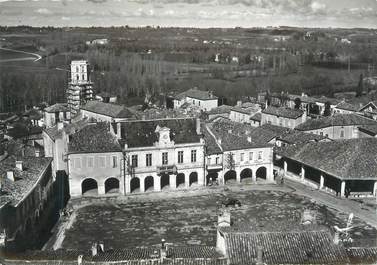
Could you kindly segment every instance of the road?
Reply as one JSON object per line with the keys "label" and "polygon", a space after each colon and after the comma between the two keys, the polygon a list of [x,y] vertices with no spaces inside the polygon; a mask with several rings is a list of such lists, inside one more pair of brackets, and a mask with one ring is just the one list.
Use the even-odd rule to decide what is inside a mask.
{"label": "road", "polygon": [[26,57],[20,58],[8,59],[0,60],[1,63],[7,62],[22,61],[27,61],[31,60],[35,62],[40,61],[38,60],[43,59],[41,58],[43,57],[36,53],[33,53],[17,50],[5,48],[0,47],[0,50],[3,50],[8,51],[21,53],[29,55],[31,55],[34,57]]}

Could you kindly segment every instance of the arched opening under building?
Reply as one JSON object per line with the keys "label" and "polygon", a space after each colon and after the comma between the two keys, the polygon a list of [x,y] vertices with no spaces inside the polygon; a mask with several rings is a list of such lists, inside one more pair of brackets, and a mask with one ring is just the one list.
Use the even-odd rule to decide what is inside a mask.
{"label": "arched opening under building", "polygon": [[224,176],[224,181],[225,185],[227,183],[236,182],[236,172],[234,170],[230,170],[226,172]]}
{"label": "arched opening under building", "polygon": [[198,184],[198,176],[197,172],[192,172],[189,176],[189,184],[190,186]]}
{"label": "arched opening under building", "polygon": [[267,169],[264,167],[260,167],[256,172],[256,176],[257,178],[266,180],[267,176]]}
{"label": "arched opening under building", "polygon": [[209,185],[210,186],[215,184],[216,182],[217,184],[218,178],[218,173],[213,171],[209,171],[207,177],[206,176],[207,181],[207,185]]}
{"label": "arched opening under building", "polygon": [[242,170],[240,174],[241,182],[252,182],[252,170],[248,168],[246,168]]}
{"label": "arched opening under building", "polygon": [[130,182],[130,189],[131,193],[141,192],[140,191],[140,179],[136,177],[133,177]]}
{"label": "arched opening under building", "polygon": [[105,193],[119,193],[119,180],[116,178],[108,178],[105,182]]}
{"label": "arched opening under building", "polygon": [[82,195],[97,195],[98,193],[98,185],[96,180],[89,178],[87,179],[86,179],[82,182],[81,187],[82,191]]}
{"label": "arched opening under building", "polygon": [[185,187],[185,175],[183,173],[179,173],[178,175],[177,173],[176,180],[176,186],[177,188],[181,187]]}
{"label": "arched opening under building", "polygon": [[145,192],[150,191],[154,191],[154,180],[152,176],[147,176],[144,181],[144,188]]}
{"label": "arched opening under building", "polygon": [[161,177],[160,182],[161,186],[161,190],[165,188],[166,189],[170,187],[170,176],[167,174],[162,174]]}

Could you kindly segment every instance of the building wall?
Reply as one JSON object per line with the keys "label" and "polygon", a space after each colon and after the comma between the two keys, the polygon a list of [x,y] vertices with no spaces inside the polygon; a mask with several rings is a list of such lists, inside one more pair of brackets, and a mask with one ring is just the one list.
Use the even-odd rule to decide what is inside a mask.
{"label": "building wall", "polygon": [[[57,114],[55,113],[44,112],[44,121],[47,129],[48,128],[55,126],[58,123],[56,122],[61,122],[66,121],[70,119],[70,113],[68,112],[58,112]],[[56,114],[58,117],[58,119],[56,119]]]}
{"label": "building wall", "polygon": [[305,113],[300,117],[296,119],[292,119],[283,117],[278,117],[274,115],[267,114],[262,112],[261,125],[267,124],[271,124],[276,126],[285,127],[292,129],[293,129],[297,126],[306,121],[306,115]]}
{"label": "building wall", "polygon": [[180,100],[173,100],[174,108],[180,108],[183,104],[187,102],[188,103],[199,108],[204,111],[208,111],[210,110],[218,107],[218,99],[202,100],[197,99],[188,97],[184,98],[186,99]]}
{"label": "building wall", "polygon": [[55,179],[56,173],[59,170],[64,170],[67,174],[68,172],[67,154],[68,152],[68,138],[67,134],[63,133],[62,138],[58,138],[54,140],[50,138],[48,134],[45,132],[43,132],[43,139],[45,156],[48,157],[52,157],[53,159],[52,165],[53,173],[52,173]]}
{"label": "building wall", "polygon": [[109,116],[96,113],[82,109],[81,108],[81,113],[83,117],[86,117],[90,119],[93,119],[99,122],[112,122],[113,118]]}
{"label": "building wall", "polygon": [[242,123],[250,123],[250,114],[243,113],[235,111],[232,110],[229,117],[231,121]]}
{"label": "building wall", "polygon": [[[93,179],[97,182],[98,188],[98,194],[105,194],[105,181],[109,178],[114,178],[118,179],[120,183],[119,187],[121,190],[124,185],[121,178],[122,174],[122,169],[123,157],[122,152],[115,152],[111,153],[90,153],[68,154],[68,168],[69,174],[70,196],[82,196],[82,182],[86,179]],[[113,165],[113,158],[115,162],[116,161]]]}
{"label": "building wall", "polygon": [[358,126],[331,126],[333,127],[329,127],[313,130],[308,130],[304,132],[320,135],[322,135],[334,140],[343,139],[350,139],[359,138],[359,133]]}

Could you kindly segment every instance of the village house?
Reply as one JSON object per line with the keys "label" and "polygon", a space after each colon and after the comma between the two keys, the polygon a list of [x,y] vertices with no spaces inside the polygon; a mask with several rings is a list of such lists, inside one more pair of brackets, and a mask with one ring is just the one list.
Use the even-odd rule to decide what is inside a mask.
{"label": "village house", "polygon": [[44,123],[46,127],[47,128],[55,126],[58,122],[68,121],[71,119],[70,115],[70,111],[67,104],[65,103],[57,103],[53,105],[46,108],[45,107],[44,114]]}
{"label": "village house", "polygon": [[250,125],[254,127],[258,127],[261,126],[261,121],[262,115],[259,111],[259,113],[257,113],[251,116],[250,119]]}
{"label": "village house", "polygon": [[187,103],[191,105],[195,106],[204,111],[209,111],[217,107],[218,107],[218,99],[217,97],[213,95],[212,91],[206,91],[198,90],[197,88],[193,88],[186,91],[175,96],[173,100],[174,108],[180,108],[183,104]]}
{"label": "village house", "polygon": [[121,105],[96,101],[88,101],[85,105],[81,106],[80,113],[82,117],[87,118],[92,121],[103,122],[118,122],[133,119],[135,119],[135,115],[127,108]]}
{"label": "village house", "polygon": [[364,114],[367,117],[371,118],[375,120],[377,120],[377,102],[372,101],[360,107],[359,112]]}
{"label": "village house", "polygon": [[310,186],[333,193],[342,197],[347,196],[376,196],[377,188],[377,167],[374,156],[370,155],[377,152],[377,138],[363,138],[338,141],[310,143],[303,145],[293,145],[277,150],[275,157],[275,165],[284,171],[285,176],[304,183]]}
{"label": "village house", "polygon": [[293,129],[297,126],[305,122],[307,118],[306,111],[301,110],[297,109],[292,109],[281,107],[274,107],[270,106],[268,107],[262,111],[261,121],[261,125],[268,124],[270,124],[278,126],[285,127]]}
{"label": "village house", "polygon": [[334,111],[335,114],[357,114],[359,112],[360,106],[357,106],[357,105],[345,102],[342,102],[335,106]]}
{"label": "village house", "polygon": [[207,111],[208,116],[208,120],[212,120],[218,117],[229,118],[231,111],[233,107],[228,105],[222,105]]}
{"label": "village house", "polygon": [[337,114],[335,115],[326,117],[322,117],[317,119],[311,119],[297,126],[296,129],[297,130],[320,135],[327,137],[334,140],[342,139],[346,139],[359,138],[359,127],[365,125],[375,125],[377,121],[355,114]]}
{"label": "village house", "polygon": [[1,237],[5,238],[3,243],[5,248],[11,250],[23,250],[26,248],[39,245],[39,234],[49,228],[44,226],[49,216],[51,206],[54,201],[53,194],[53,188],[54,182],[52,177],[51,158],[27,156],[15,156],[11,155],[0,160],[0,221]]}
{"label": "village house", "polygon": [[107,103],[116,103],[117,101],[117,97],[118,99],[117,95],[112,94],[107,92],[101,92],[97,94],[96,93],[95,99],[102,102]]}
{"label": "village house", "polygon": [[243,103],[239,101],[236,106],[234,106],[231,110],[229,117],[229,119],[235,122],[246,123],[250,124],[250,121],[251,117],[260,112],[261,110],[260,106],[249,102]]}

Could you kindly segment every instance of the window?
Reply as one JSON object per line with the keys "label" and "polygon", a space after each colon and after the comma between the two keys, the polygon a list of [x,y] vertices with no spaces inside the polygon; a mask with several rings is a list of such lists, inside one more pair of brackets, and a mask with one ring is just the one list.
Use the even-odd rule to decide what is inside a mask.
{"label": "window", "polygon": [[105,165],[106,160],[105,157],[101,156],[103,157],[99,157],[99,166],[102,168],[106,167],[106,163]]}
{"label": "window", "polygon": [[198,101],[198,105],[200,106],[200,101]]}
{"label": "window", "polygon": [[178,151],[178,162],[179,164],[183,163],[183,151]]}
{"label": "window", "polygon": [[146,166],[148,167],[152,166],[152,154],[146,154]]}
{"label": "window", "polygon": [[118,157],[114,156],[112,158],[112,167],[115,168],[117,167],[117,158]]}
{"label": "window", "polygon": [[249,160],[252,161],[253,159],[253,152],[249,152]]}
{"label": "window", "polygon": [[79,80],[79,75],[77,73],[76,78],[76,80]]}
{"label": "window", "polygon": [[220,164],[219,163],[219,157],[216,157],[216,165]]}
{"label": "window", "polygon": [[240,161],[243,162],[244,160],[244,153],[241,153],[240,157]]}
{"label": "window", "polygon": [[264,152],[260,151],[258,153],[258,160],[262,160],[262,157],[263,153]]}
{"label": "window", "polygon": [[85,76],[86,75],[82,74],[82,80],[85,80]]}
{"label": "window", "polygon": [[167,152],[163,152],[162,155],[162,163],[163,165],[167,165],[168,163],[168,153]]}
{"label": "window", "polygon": [[196,162],[196,150],[192,150],[191,153],[191,162]]}
{"label": "window", "polygon": [[341,130],[340,135],[341,138],[344,138],[344,130]]}
{"label": "window", "polygon": [[195,100],[193,100],[193,104],[195,105]]}
{"label": "window", "polygon": [[211,158],[209,156],[208,160],[208,164],[211,165]]}
{"label": "window", "polygon": [[138,155],[132,155],[131,160],[131,166],[134,167],[138,167]]}
{"label": "window", "polygon": [[283,120],[281,119],[279,119],[279,126],[283,126]]}
{"label": "window", "polygon": [[88,157],[87,164],[88,167],[91,168],[94,166],[94,157]]}

